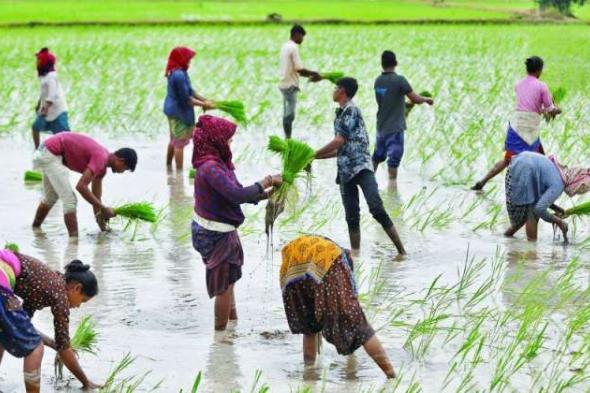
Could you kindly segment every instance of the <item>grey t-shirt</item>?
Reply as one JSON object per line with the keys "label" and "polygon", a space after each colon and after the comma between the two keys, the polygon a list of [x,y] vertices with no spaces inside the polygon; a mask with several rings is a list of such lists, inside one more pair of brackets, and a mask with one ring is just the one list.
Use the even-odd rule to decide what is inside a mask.
{"label": "grey t-shirt", "polygon": [[385,72],[376,79],[374,85],[375,95],[378,106],[377,119],[377,130],[378,134],[387,134],[405,131],[406,127],[405,112],[405,96],[411,92],[412,88],[407,80],[401,75],[391,72]]}

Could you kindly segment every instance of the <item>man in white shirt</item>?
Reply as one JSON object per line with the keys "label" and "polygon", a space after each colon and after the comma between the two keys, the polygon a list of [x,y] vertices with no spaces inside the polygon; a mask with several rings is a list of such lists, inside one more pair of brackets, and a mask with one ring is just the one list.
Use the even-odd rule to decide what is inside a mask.
{"label": "man in white shirt", "polygon": [[291,29],[289,41],[282,46],[280,57],[280,71],[281,79],[279,84],[279,88],[283,95],[284,110],[283,117],[283,127],[286,138],[290,138],[292,133],[292,126],[295,116],[295,112],[297,97],[297,93],[299,90],[299,78],[300,76],[309,78],[313,83],[321,80],[320,73],[305,69],[300,58],[298,46],[302,43],[306,32],[302,26],[296,24]]}
{"label": "man in white shirt", "polygon": [[40,132],[45,131],[49,131],[55,134],[64,131],[70,131],[68,120],[67,106],[64,93],[59,83],[55,69],[56,58],[47,48],[43,48],[36,54],[37,60],[37,68],[41,91],[37,108],[37,116],[32,126],[33,141],[36,149],[40,146]]}

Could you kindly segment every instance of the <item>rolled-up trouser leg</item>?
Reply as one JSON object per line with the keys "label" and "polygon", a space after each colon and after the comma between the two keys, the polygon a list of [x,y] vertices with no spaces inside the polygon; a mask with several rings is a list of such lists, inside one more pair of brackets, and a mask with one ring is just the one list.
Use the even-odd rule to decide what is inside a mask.
{"label": "rolled-up trouser leg", "polygon": [[44,190],[44,197],[43,202],[49,206],[53,206],[58,198],[62,200],[63,210],[63,214],[75,213],[77,202],[75,194],[69,181],[69,169],[61,162],[61,158],[46,151],[46,154],[53,156],[40,164],[43,172]]}

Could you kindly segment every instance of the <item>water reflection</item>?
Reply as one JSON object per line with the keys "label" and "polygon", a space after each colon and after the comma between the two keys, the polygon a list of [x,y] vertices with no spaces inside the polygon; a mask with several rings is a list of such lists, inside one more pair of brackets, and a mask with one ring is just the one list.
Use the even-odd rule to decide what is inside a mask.
{"label": "water reflection", "polygon": [[212,392],[224,392],[236,390],[241,387],[239,381],[243,377],[239,360],[236,354],[236,337],[232,327],[229,327],[227,331],[223,332],[214,332],[213,341],[209,348],[208,358],[206,366],[205,377],[207,382],[206,387],[207,391]]}

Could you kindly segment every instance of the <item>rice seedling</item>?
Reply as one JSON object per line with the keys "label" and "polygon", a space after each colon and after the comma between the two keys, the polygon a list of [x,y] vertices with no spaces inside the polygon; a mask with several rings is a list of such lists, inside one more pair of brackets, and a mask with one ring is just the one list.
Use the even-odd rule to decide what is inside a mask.
{"label": "rice seedling", "polygon": [[235,100],[227,100],[225,101],[215,101],[214,104],[215,108],[227,113],[231,116],[240,124],[247,125],[247,119],[243,102]]}
{"label": "rice seedling", "polygon": [[284,145],[280,143],[276,137],[269,139],[268,149],[278,154],[282,157],[283,167],[282,173],[283,183],[278,188],[274,190],[273,195],[269,198],[266,209],[265,224],[265,231],[267,235],[271,232],[277,217],[284,211],[286,204],[293,206],[297,203],[298,197],[297,189],[294,184],[296,179],[301,176],[301,174],[311,163],[315,156],[315,151],[309,146],[303,142],[292,139],[284,140]]}
{"label": "rice seedling", "polygon": [[577,205],[571,208],[565,210],[565,217],[583,215],[589,215],[590,213],[590,200],[585,202]]}
{"label": "rice seedling", "polygon": [[[91,316],[84,316],[80,322],[70,342],[71,347],[77,355],[84,353],[96,355],[96,349],[98,334],[95,328],[96,324]],[[63,362],[57,353],[54,361],[55,373],[58,379],[63,379]]]}
{"label": "rice seedling", "polygon": [[189,173],[188,175],[190,179],[194,179],[196,175],[196,170],[195,168],[191,168],[189,169]]}
{"label": "rice seedling", "polygon": [[140,202],[136,203],[130,203],[122,205],[114,209],[115,215],[127,218],[131,220],[139,220],[148,222],[153,223],[157,222],[158,216],[154,207],[151,203],[147,202]]}
{"label": "rice seedling", "polygon": [[6,242],[8,243],[5,243],[4,248],[5,249],[18,253],[20,250],[18,244],[10,242]]}
{"label": "rice seedling", "polygon": [[335,72],[330,72],[320,73],[320,77],[324,80],[328,80],[333,83],[335,84],[346,75],[342,72],[337,71]]}
{"label": "rice seedling", "polygon": [[143,387],[146,377],[152,372],[148,371],[138,376],[133,376],[121,378],[121,374],[131,366],[136,360],[136,358],[131,356],[131,354],[127,353],[112,370],[105,382],[98,391],[100,393],[133,393],[139,391],[151,392],[158,391],[163,381],[156,383],[152,388]]}
{"label": "rice seedling", "polygon": [[563,87],[561,86],[559,87],[551,90],[553,101],[555,105],[560,105],[561,103],[564,99],[567,93],[567,90]]}
{"label": "rice seedling", "polygon": [[43,174],[40,172],[32,170],[27,170],[24,175],[24,181],[27,182],[41,182],[43,179]]}

